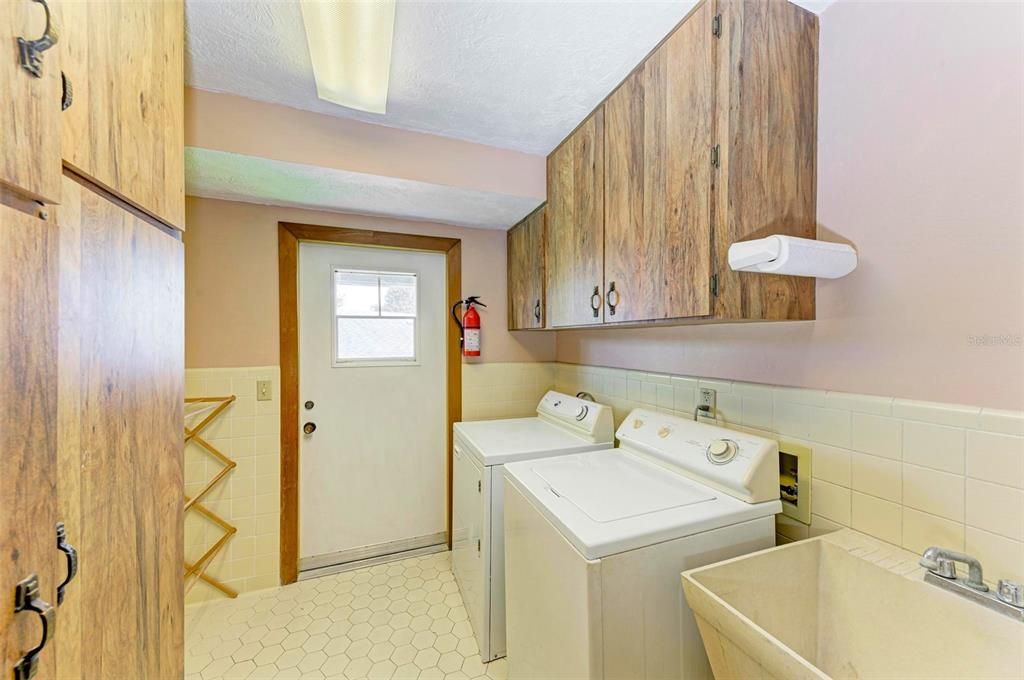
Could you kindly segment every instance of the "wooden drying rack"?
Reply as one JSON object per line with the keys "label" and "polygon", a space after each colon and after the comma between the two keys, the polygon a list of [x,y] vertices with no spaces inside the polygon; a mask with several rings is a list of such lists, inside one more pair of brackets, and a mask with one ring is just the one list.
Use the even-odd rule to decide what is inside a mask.
{"label": "wooden drying rack", "polygon": [[231,598],[237,597],[237,591],[206,573],[207,568],[217,554],[237,531],[235,527],[201,503],[202,499],[236,467],[236,462],[226,456],[199,434],[235,401],[236,397],[231,395],[226,397],[197,397],[184,399],[186,404],[209,404],[211,405],[185,414],[187,419],[208,411],[210,412],[193,428],[185,427],[185,443],[194,442],[224,466],[192,499],[185,495],[184,513],[194,510],[225,531],[222,535],[194,564],[185,559],[184,566],[185,592],[187,593],[200,579]]}

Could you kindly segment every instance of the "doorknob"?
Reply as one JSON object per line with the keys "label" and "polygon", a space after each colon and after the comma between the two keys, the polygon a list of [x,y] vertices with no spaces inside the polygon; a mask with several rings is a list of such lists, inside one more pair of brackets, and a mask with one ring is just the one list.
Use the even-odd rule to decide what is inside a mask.
{"label": "doorknob", "polygon": [[57,549],[65,554],[67,568],[66,575],[64,579],[57,588],[57,603],[59,607],[62,603],[65,595],[65,587],[77,576],[78,566],[78,555],[77,551],[66,539],[66,532],[64,522],[58,522],[56,525],[57,541]]}
{"label": "doorknob", "polygon": [[303,430],[304,434],[309,435],[313,434],[317,428],[316,424],[312,422],[306,422],[303,426]]}
{"label": "doorknob", "polygon": [[37,574],[32,574],[16,585],[14,610],[15,614],[25,611],[31,611],[37,614],[42,625],[41,639],[38,645],[29,651],[14,665],[14,680],[30,680],[36,673],[38,665],[38,657],[55,631],[56,619],[56,612],[51,605],[40,598],[38,579]]}

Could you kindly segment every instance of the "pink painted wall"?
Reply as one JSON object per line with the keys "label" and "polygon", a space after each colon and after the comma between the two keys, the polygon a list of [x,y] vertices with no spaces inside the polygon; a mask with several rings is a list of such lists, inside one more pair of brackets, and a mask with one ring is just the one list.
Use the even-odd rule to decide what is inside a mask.
{"label": "pink painted wall", "polygon": [[860,268],[844,279],[817,282],[817,322],[559,332],[557,343],[559,361],[640,369],[1012,409],[1024,409],[1024,38],[1024,6],[1014,2],[859,2],[840,0],[821,14],[818,185],[819,236],[851,242],[860,252]]}
{"label": "pink painted wall", "polygon": [[186,316],[186,368],[210,368],[279,365],[278,280],[278,221],[283,221],[458,238],[462,240],[462,282],[464,295],[479,294],[488,307],[480,312],[483,318],[483,358],[473,361],[496,362],[552,361],[554,357],[554,333],[544,332],[507,332],[506,278],[506,235],[504,231],[469,229],[449,225],[276,207],[189,197],[186,204],[185,260]]}

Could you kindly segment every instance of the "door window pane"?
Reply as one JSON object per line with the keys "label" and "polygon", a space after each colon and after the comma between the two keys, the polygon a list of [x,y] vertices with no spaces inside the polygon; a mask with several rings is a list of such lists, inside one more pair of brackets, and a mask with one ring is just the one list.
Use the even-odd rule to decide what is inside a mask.
{"label": "door window pane", "polygon": [[379,277],[377,273],[358,272],[335,270],[335,292],[336,314],[340,316],[377,316],[379,311]]}
{"label": "door window pane", "polygon": [[338,360],[343,361],[376,360],[415,360],[415,318],[363,318],[337,317]]}
{"label": "door window pane", "polygon": [[380,278],[381,296],[381,316],[415,316],[417,305],[416,277],[412,275],[381,274]]}

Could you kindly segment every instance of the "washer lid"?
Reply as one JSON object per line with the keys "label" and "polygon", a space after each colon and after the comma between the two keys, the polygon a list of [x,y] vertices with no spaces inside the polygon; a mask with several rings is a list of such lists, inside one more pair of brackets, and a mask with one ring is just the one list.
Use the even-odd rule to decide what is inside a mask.
{"label": "washer lid", "polygon": [[506,482],[520,492],[585,559],[592,560],[777,514],[782,510],[780,500],[757,503],[747,503],[622,448],[580,453],[542,460],[527,460],[506,464],[503,469]]}
{"label": "washer lid", "polygon": [[538,417],[484,421],[460,422],[455,424],[456,445],[463,444],[485,466],[507,463],[518,460],[586,451],[608,446],[611,442],[594,443],[566,429],[545,421]]}
{"label": "washer lid", "polygon": [[562,458],[534,468],[534,472],[549,485],[551,492],[569,501],[595,522],[603,523],[691,505],[716,499],[715,495],[710,489],[698,487],[675,475],[669,475],[651,466],[637,466],[621,455],[615,456]]}

